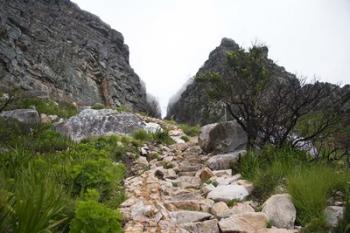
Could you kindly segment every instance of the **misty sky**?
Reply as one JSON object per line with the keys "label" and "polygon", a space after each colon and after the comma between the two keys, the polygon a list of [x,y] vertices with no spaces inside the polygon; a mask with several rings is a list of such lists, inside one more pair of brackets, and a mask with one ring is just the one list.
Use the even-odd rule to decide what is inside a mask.
{"label": "misty sky", "polygon": [[156,96],[160,101],[164,115],[169,98],[176,93],[189,78],[194,75],[208,57],[210,51],[220,44],[221,38],[226,37],[234,39],[237,43],[244,47],[248,47],[255,41],[264,42],[269,48],[269,57],[291,72],[311,78],[315,76],[322,81],[343,84],[350,84],[350,0],[97,0],[73,0],[83,9],[98,15],[101,19],[123,34],[125,39],[125,43],[129,45],[131,65],[145,83],[148,92]]}

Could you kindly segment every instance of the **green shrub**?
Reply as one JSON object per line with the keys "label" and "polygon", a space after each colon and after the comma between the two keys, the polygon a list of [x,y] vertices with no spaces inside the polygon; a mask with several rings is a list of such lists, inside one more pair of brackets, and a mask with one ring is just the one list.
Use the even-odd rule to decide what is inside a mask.
{"label": "green shrub", "polygon": [[153,139],[153,134],[148,132],[144,130],[139,130],[135,132],[132,135],[133,138],[142,142],[146,142],[154,140]]}
{"label": "green shrub", "polygon": [[288,191],[292,197],[294,205],[295,205],[298,213],[297,219],[303,226],[315,219],[323,219],[323,211],[327,204],[327,200],[332,192],[338,190],[342,190],[347,185],[346,183],[349,176],[344,173],[338,173],[331,168],[325,165],[316,165],[311,167],[297,170],[288,177]]}
{"label": "green shrub", "polygon": [[190,140],[188,136],[183,136],[180,138],[186,142],[188,142]]}
{"label": "green shrub", "polygon": [[7,215],[5,220],[8,224],[9,232],[18,233],[34,233],[49,232],[53,229],[64,223],[67,218],[62,214],[66,204],[64,191],[62,187],[58,185],[55,181],[46,176],[43,172],[39,172],[30,166],[27,169],[21,172],[20,176],[18,176],[15,183],[15,187],[11,194],[11,198],[8,198],[7,206],[11,208],[11,214]]}
{"label": "green shrub", "polygon": [[115,109],[119,112],[132,112],[132,111],[129,107],[125,105],[120,105],[122,106],[119,106]]}
{"label": "green shrub", "polygon": [[100,159],[98,160],[88,160],[84,162],[74,165],[71,170],[71,178],[73,181],[73,194],[78,195],[88,189],[94,189],[98,190],[101,194],[101,198],[105,198],[108,199],[113,189],[118,189],[118,186],[121,182],[124,177],[125,169],[123,165],[119,164],[115,165],[110,161],[106,159]]}
{"label": "green shrub", "polygon": [[70,225],[70,233],[122,233],[121,221],[122,220],[121,215],[118,211],[110,209],[99,203],[93,200],[89,200],[87,201],[79,201],[75,212],[75,216]]}
{"label": "green shrub", "polygon": [[65,150],[70,147],[73,143],[73,142],[64,136],[50,128],[46,128],[48,129],[44,129],[37,133],[37,135],[33,135],[33,140],[29,141],[29,145],[26,147],[31,149],[36,152],[42,152],[40,153],[51,152],[60,151]]}
{"label": "green shrub", "polygon": [[91,108],[92,109],[98,110],[103,109],[106,107],[102,104],[100,103],[96,103],[92,105]]}
{"label": "green shrub", "polygon": [[164,131],[157,131],[157,132],[153,134],[153,138],[154,142],[161,144],[170,145],[175,143],[175,141],[169,136],[168,131],[162,130]]}
{"label": "green shrub", "polygon": [[199,135],[200,131],[200,126],[196,125],[197,126],[192,126],[185,124],[181,124],[179,125],[180,127],[186,135],[191,136],[191,137]]}
{"label": "green shrub", "polygon": [[10,106],[10,109],[26,108],[30,108],[35,107],[36,109],[39,113],[43,113],[51,115],[56,115],[60,117],[64,117],[67,118],[77,114],[77,109],[73,104],[65,102],[61,102],[57,103],[51,100],[32,97],[34,98],[26,98],[20,99],[14,103]]}

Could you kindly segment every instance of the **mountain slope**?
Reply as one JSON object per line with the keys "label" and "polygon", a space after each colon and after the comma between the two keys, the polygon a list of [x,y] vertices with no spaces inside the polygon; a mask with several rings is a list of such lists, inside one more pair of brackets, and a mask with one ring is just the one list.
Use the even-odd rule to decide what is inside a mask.
{"label": "mountain slope", "polygon": [[137,75],[129,65],[129,51],[121,33],[112,29],[96,16],[82,10],[76,5],[68,0],[0,0],[0,84],[3,89],[9,86],[16,86],[35,96],[48,96],[57,100],[74,101],[82,105],[89,105],[99,102],[111,106],[125,105],[138,111],[144,111],[146,107],[146,92]]}

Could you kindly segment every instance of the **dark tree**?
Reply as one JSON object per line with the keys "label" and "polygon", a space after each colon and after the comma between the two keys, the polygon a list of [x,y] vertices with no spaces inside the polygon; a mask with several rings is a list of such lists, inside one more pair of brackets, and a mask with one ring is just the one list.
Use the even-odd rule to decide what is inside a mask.
{"label": "dark tree", "polygon": [[[270,72],[268,65],[267,52],[267,48],[263,46],[253,46],[247,53],[242,49],[229,53],[225,70],[221,73],[210,73],[196,79],[205,88],[210,100],[217,104],[223,104],[232,118],[235,119],[246,132],[248,137],[248,147],[259,146],[270,143],[281,146],[288,142],[294,146],[304,140],[311,140],[323,133],[338,123],[342,107],[349,98],[349,94],[334,95],[334,90],[337,86],[328,85],[317,82],[307,85],[303,79],[294,77],[277,77]],[[304,132],[303,137],[296,140],[288,140],[292,134],[297,130],[297,126],[301,119],[314,118],[313,121],[303,121]]]}

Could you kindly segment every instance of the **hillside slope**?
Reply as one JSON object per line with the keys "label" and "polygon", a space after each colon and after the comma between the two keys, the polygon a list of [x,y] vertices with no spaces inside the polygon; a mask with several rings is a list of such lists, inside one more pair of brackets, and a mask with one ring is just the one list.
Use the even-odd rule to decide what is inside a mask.
{"label": "hillside slope", "polygon": [[143,111],[146,107],[146,92],[137,75],[130,66],[128,46],[124,42],[122,34],[103,22],[96,16],[82,10],[76,5],[68,0],[0,0],[0,85],[1,89],[14,85],[35,96],[48,96],[57,100],[74,101],[82,105],[89,105],[100,102],[110,106],[126,105],[138,111]]}

